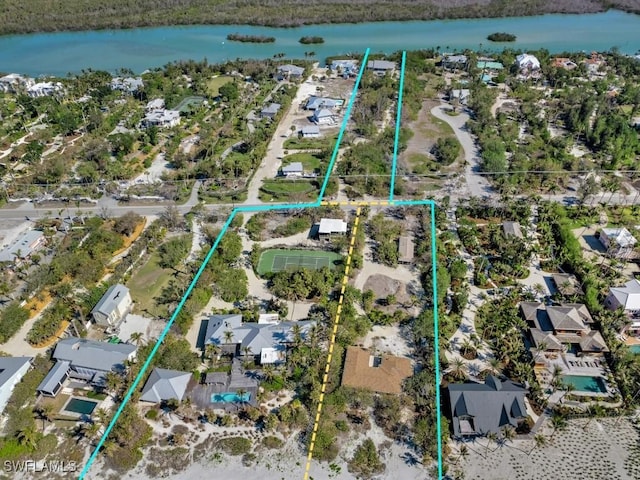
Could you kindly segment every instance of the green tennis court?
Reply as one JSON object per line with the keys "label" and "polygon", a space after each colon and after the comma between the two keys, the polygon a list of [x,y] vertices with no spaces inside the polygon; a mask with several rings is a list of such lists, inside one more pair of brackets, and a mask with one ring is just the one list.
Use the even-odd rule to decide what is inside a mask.
{"label": "green tennis court", "polygon": [[335,267],[334,262],[341,260],[341,256],[333,252],[318,251],[298,250],[274,249],[270,249],[262,252],[258,264],[258,272],[261,276],[265,273],[304,268],[309,269],[319,269],[325,267],[332,269]]}

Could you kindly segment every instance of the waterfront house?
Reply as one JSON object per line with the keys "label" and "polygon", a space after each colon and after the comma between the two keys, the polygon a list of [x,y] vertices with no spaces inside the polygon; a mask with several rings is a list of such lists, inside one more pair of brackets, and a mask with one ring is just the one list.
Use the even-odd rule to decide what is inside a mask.
{"label": "waterfront house", "polygon": [[344,76],[348,76],[357,74],[358,64],[357,60],[347,59],[334,59],[329,67],[333,71]]}
{"label": "waterfront house", "polygon": [[381,76],[385,75],[387,73],[392,73],[396,68],[396,63],[394,62],[383,60],[372,60],[367,62],[367,69],[371,71],[375,74]]}
{"label": "waterfront house", "polygon": [[378,393],[395,394],[401,394],[403,390],[403,382],[413,374],[413,368],[409,359],[386,354],[380,355],[374,355],[369,350],[359,347],[351,346],[347,348],[341,384],[347,387],[367,390]]}
{"label": "waterfront house", "polygon": [[223,352],[230,354],[235,357],[248,355],[262,364],[270,364],[283,363],[286,358],[286,347],[294,341],[295,331],[299,330],[300,338],[304,339],[315,324],[315,321],[280,322],[275,324],[271,323],[263,323],[243,322],[241,314],[232,314],[228,315],[212,315],[207,319],[204,344],[219,345]]}
{"label": "waterfront house", "polygon": [[104,386],[104,378],[107,372],[114,371],[124,371],[126,362],[135,360],[136,346],[128,344],[117,344],[97,341],[84,338],[69,337],[59,341],[56,346],[52,356],[56,363],[45,377],[36,390],[46,396],[56,396],[66,380],[70,377],[100,387]]}
{"label": "waterfront house", "polygon": [[599,238],[600,243],[604,246],[610,256],[618,258],[629,258],[633,253],[637,240],[626,228],[622,227],[623,228],[603,228],[600,233]]}
{"label": "waterfront house", "polygon": [[137,91],[142,89],[145,86],[141,77],[128,77],[124,78],[120,77],[114,77],[111,82],[111,90],[118,90],[130,94],[136,93]]}
{"label": "waterfront house", "polygon": [[525,398],[528,392],[525,386],[507,379],[503,380],[490,374],[483,383],[472,382],[462,383],[450,383],[446,389],[447,397],[448,414],[451,419],[452,434],[456,438],[478,436],[483,436],[490,433],[499,434],[503,428],[516,428],[527,418]]}
{"label": "waterfront house", "polygon": [[572,70],[576,68],[577,68],[577,64],[570,59],[569,58],[561,57],[557,57],[553,59],[552,66],[556,68],[559,68],[567,70]]}
{"label": "waterfront house", "polygon": [[278,113],[281,107],[281,105],[277,103],[271,103],[266,107],[261,110],[260,115],[261,118],[267,118],[271,120],[273,120]]}
{"label": "waterfront house", "polygon": [[521,73],[530,73],[534,71],[539,70],[541,66],[540,61],[533,55],[525,53],[516,56],[516,64],[518,68]]}
{"label": "waterfront house", "polygon": [[40,82],[32,85],[27,88],[27,93],[31,98],[36,98],[55,95],[57,93],[62,92],[63,88],[62,84],[59,82]]}
{"label": "waterfront house", "polygon": [[158,368],[154,368],[147,380],[141,392],[140,400],[155,403],[161,403],[173,399],[181,402],[185,396],[186,391],[193,374],[186,372]]}
{"label": "waterfront house", "polygon": [[46,239],[42,231],[36,230],[30,230],[20,235],[13,243],[3,248],[0,252],[0,263],[11,263],[15,265],[19,265],[23,261],[28,258],[34,253],[45,245]]}
{"label": "waterfront house", "polygon": [[13,73],[0,77],[0,91],[12,93],[16,93],[22,89],[28,88],[34,84],[34,80],[28,77],[23,76],[19,74]]}
{"label": "waterfront house", "polygon": [[123,321],[126,316],[130,311],[133,304],[129,289],[125,286],[121,284],[117,284],[110,287],[101,298],[92,310],[91,314],[94,320],[98,325],[106,327],[112,327],[116,326]]}
{"label": "waterfront house", "polygon": [[15,386],[18,383],[31,367],[32,357],[0,357],[0,413],[1,415],[4,411]]}
{"label": "waterfront house", "polygon": [[280,79],[297,79],[302,78],[305,68],[290,64],[285,64],[287,65],[282,65],[277,67],[278,77]]}
{"label": "waterfront house", "polygon": [[303,166],[301,162],[294,162],[281,168],[281,172],[282,176],[289,178],[294,177],[301,177],[304,172]]}
{"label": "waterfront house", "polygon": [[346,235],[347,231],[347,223],[340,219],[336,219],[322,218],[319,223],[318,228],[318,238],[321,240],[328,240],[335,235]]}
{"label": "waterfront house", "polygon": [[309,126],[304,126],[300,131],[300,135],[304,138],[316,138],[320,137],[320,128],[316,125],[307,125]]}
{"label": "waterfront house", "polygon": [[468,62],[468,57],[465,55],[444,55],[442,58],[442,65],[443,69],[448,70],[465,70],[467,66]]}

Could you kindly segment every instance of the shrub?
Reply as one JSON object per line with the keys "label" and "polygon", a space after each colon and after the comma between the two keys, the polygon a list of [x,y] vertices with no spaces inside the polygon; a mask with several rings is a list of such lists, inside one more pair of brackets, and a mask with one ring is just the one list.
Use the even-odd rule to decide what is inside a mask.
{"label": "shrub", "polygon": [[154,409],[150,409],[145,415],[145,418],[152,420],[156,420],[158,416],[158,410]]}
{"label": "shrub", "polygon": [[262,439],[262,444],[265,448],[272,449],[278,449],[282,447],[283,443],[283,441],[277,437],[273,436],[267,436]]}
{"label": "shrub", "polygon": [[0,317],[0,343],[4,343],[10,339],[22,326],[29,317],[28,311],[20,306],[17,302],[11,302],[3,311]]}
{"label": "shrub", "polygon": [[216,447],[230,455],[237,456],[246,454],[250,452],[252,445],[251,441],[249,439],[242,437],[230,437],[219,440],[216,444]]}

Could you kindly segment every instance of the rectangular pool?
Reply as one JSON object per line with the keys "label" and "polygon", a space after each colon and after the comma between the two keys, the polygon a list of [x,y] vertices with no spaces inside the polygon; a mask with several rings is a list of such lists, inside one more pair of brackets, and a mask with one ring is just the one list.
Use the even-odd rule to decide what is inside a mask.
{"label": "rectangular pool", "polygon": [[603,378],[599,376],[590,376],[568,375],[563,375],[561,378],[565,384],[572,384],[577,392],[598,393],[606,393],[607,389],[606,384]]}
{"label": "rectangular pool", "polygon": [[232,403],[249,402],[251,395],[250,393],[245,393],[241,395],[231,392],[226,392],[228,393],[212,394],[211,399],[211,403]]}
{"label": "rectangular pool", "polygon": [[640,354],[640,344],[629,345],[629,350],[634,354]]}
{"label": "rectangular pool", "polygon": [[95,409],[99,402],[92,400],[87,400],[75,397],[71,397],[67,402],[61,411],[61,413],[69,413],[79,415],[90,415]]}

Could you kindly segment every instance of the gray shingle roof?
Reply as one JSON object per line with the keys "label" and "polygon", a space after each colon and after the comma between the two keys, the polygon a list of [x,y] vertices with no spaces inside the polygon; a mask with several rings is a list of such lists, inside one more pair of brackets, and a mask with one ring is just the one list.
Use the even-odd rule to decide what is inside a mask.
{"label": "gray shingle roof", "polygon": [[294,162],[286,166],[282,167],[282,170],[283,174],[286,173],[302,173],[304,169],[303,170],[303,166],[301,162]]}
{"label": "gray shingle roof", "polygon": [[526,408],[524,401],[527,390],[521,385],[509,380],[502,381],[493,376],[488,376],[484,384],[478,383],[452,384],[448,385],[450,407],[454,436],[469,434],[483,435],[490,432],[499,433],[500,429],[508,425],[517,427],[517,420],[525,416]]}
{"label": "gray shingle roof", "polygon": [[367,68],[375,70],[392,70],[397,67],[396,66],[395,62],[388,61],[382,60],[372,60],[374,61],[369,61],[367,65]]}
{"label": "gray shingle roof", "polygon": [[91,311],[91,313],[99,312],[108,317],[119,305],[124,297],[129,293],[129,289],[125,286],[121,284],[117,284],[110,287]]}
{"label": "gray shingle roof", "polygon": [[155,368],[150,375],[142,391],[140,400],[157,403],[171,399],[176,399],[181,402],[185,394],[188,384],[191,378],[191,373],[165,369],[159,368]]}
{"label": "gray shingle roof", "polygon": [[69,371],[70,367],[70,363],[67,361],[57,361],[53,367],[45,377],[36,390],[40,392],[44,392],[53,395],[58,385],[65,377]]}
{"label": "gray shingle roof", "polygon": [[523,236],[519,222],[511,221],[506,221],[502,224],[504,235],[507,236],[514,236],[521,239],[523,238]]}
{"label": "gray shingle roof", "polygon": [[304,69],[305,68],[290,64],[285,64],[287,65],[282,65],[277,68],[278,72],[287,73],[294,75],[301,75],[304,73]]}
{"label": "gray shingle roof", "polygon": [[32,362],[32,357],[0,357],[0,389],[26,364]]}
{"label": "gray shingle roof", "polygon": [[59,341],[53,354],[53,359],[68,361],[74,367],[81,367],[105,372],[110,371],[113,367],[123,365],[125,361],[136,351],[136,346],[128,344],[114,344],[81,338],[71,337]]}

